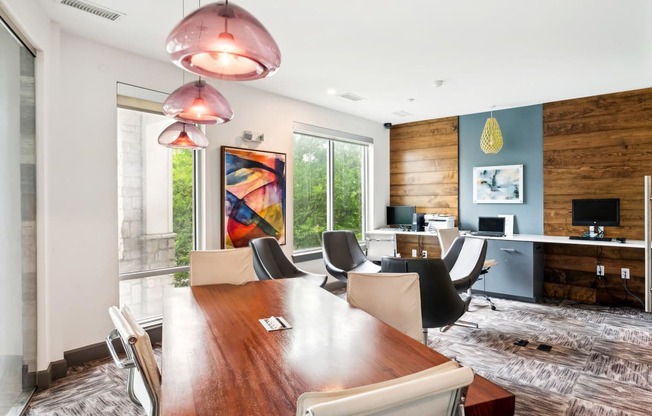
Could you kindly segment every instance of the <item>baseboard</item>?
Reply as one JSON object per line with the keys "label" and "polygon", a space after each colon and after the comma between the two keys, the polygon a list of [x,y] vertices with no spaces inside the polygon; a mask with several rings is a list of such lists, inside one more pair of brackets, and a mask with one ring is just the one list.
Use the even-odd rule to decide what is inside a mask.
{"label": "baseboard", "polygon": [[[38,389],[48,389],[53,381],[66,376],[69,367],[77,366],[91,361],[110,357],[109,351],[105,342],[98,343],[78,348],[64,352],[64,359],[51,362],[46,370],[36,372],[36,384]],[[162,341],[162,324],[157,324],[146,329],[150,337],[151,343],[158,343]],[[119,352],[124,352],[120,342],[117,338],[114,342],[115,349]]]}

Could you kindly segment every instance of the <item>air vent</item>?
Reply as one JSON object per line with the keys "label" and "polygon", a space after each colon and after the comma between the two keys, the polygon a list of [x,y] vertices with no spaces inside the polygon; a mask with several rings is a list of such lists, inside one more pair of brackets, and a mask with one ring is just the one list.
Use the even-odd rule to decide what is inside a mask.
{"label": "air vent", "polygon": [[402,111],[398,111],[391,113],[393,114],[400,117],[404,117],[412,115],[411,113],[401,110]]}
{"label": "air vent", "polygon": [[341,94],[340,97],[353,101],[360,101],[366,99],[363,97],[359,96],[352,93],[343,93],[345,94]]}
{"label": "air vent", "polygon": [[119,12],[108,9],[94,4],[89,2],[77,0],[61,0],[60,3],[100,17],[113,21],[115,21],[125,14]]}

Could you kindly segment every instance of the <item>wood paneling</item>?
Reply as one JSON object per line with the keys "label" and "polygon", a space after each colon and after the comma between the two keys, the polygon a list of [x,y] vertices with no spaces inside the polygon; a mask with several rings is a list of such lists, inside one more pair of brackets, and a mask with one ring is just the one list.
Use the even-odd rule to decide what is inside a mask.
{"label": "wood paneling", "polygon": [[[393,127],[390,132],[390,205],[415,205],[419,213],[437,213],[458,216],[458,196],[459,192],[458,165],[458,116],[440,119],[404,124]],[[398,251],[404,256],[411,256],[411,249],[416,249],[422,244],[430,257],[439,257],[440,249],[436,238],[424,238],[420,244],[418,238],[413,236],[400,236],[397,240]]]}
{"label": "wood paneling", "polygon": [[[571,200],[577,198],[621,198],[621,227],[605,227],[606,236],[643,240],[644,224],[643,176],[652,174],[652,88],[543,104],[544,154],[544,233],[551,235],[581,235],[587,227],[572,227],[571,222]],[[640,304],[625,292],[620,274],[620,267],[629,267],[632,274],[627,287],[639,297],[643,297],[644,266],[643,250],[606,248],[598,252],[594,247],[546,245],[545,293],[550,296],[603,304]],[[605,265],[606,275],[602,278],[596,277],[596,260]]]}

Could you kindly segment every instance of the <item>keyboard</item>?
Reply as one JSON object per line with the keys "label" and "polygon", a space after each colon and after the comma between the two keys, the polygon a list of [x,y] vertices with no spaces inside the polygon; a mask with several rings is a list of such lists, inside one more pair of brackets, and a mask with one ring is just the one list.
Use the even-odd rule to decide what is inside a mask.
{"label": "keyboard", "polygon": [[579,240],[598,241],[613,241],[613,239],[612,238],[602,237],[597,237],[579,236],[570,236],[569,239],[574,240]]}
{"label": "keyboard", "polygon": [[501,232],[483,231],[478,231],[476,232],[471,232],[471,235],[475,236],[494,237],[505,237],[505,234]]}

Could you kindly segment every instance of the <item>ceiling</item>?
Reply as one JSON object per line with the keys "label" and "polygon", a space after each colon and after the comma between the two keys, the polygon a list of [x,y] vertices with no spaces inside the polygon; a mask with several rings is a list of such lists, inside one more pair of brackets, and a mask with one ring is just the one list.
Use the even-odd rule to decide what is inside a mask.
{"label": "ceiling", "polygon": [[[513,0],[332,0],[326,2],[310,0],[236,0],[237,4],[249,11],[263,23],[278,43],[283,56],[280,70],[273,77],[245,83],[249,86],[380,122],[400,123],[502,109],[652,86],[652,2],[648,0],[558,0],[533,1]],[[60,4],[60,0],[35,0],[52,19],[60,23],[62,30],[134,53],[169,62],[164,47],[167,34],[182,17],[208,0],[91,0],[96,4],[125,14],[114,22]],[[361,101],[352,101],[339,96],[348,93],[363,97]],[[434,86],[437,80],[444,81],[440,87]],[[337,94],[326,94],[332,88]]]}

